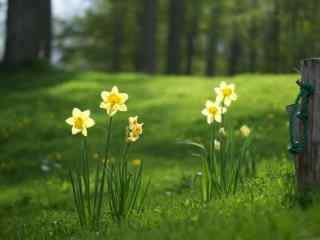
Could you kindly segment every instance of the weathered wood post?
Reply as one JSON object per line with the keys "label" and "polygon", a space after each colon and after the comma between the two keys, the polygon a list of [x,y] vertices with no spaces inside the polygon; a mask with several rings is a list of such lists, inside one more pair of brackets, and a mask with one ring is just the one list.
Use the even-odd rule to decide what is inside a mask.
{"label": "weathered wood post", "polygon": [[300,108],[297,112],[297,117],[301,120],[299,126],[300,138],[302,135],[303,141],[303,148],[296,156],[296,168],[298,187],[299,191],[320,190],[320,58],[305,59],[301,63],[301,80],[299,84],[301,88],[300,92],[301,96]]}

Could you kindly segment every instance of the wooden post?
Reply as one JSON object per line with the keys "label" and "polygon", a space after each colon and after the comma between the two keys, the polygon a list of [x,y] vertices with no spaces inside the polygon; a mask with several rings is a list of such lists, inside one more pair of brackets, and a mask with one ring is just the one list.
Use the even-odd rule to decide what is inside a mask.
{"label": "wooden post", "polygon": [[307,128],[307,135],[304,141],[305,147],[303,153],[297,155],[296,168],[297,174],[298,188],[300,191],[313,190],[320,190],[320,58],[314,58],[310,59],[302,60],[301,65],[302,83],[306,83],[311,85],[314,89],[314,93],[310,97],[308,105],[308,118],[306,126],[300,125],[300,131],[303,132],[305,127]]}

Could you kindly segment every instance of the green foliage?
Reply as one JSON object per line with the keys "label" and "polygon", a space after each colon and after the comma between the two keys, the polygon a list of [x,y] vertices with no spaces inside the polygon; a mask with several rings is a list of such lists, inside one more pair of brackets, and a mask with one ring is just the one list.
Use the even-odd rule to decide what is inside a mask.
{"label": "green foliage", "polygon": [[107,177],[108,187],[109,207],[111,215],[118,223],[121,223],[133,214],[140,215],[144,209],[144,205],[149,186],[149,183],[145,186],[143,182],[143,164],[139,164],[139,166],[134,166],[130,171],[129,166],[127,152],[129,147],[127,144],[124,156],[120,160],[114,163],[112,162],[109,164]]}
{"label": "green foliage", "polygon": [[[212,66],[217,74],[230,74],[248,72],[293,72],[302,58],[320,55],[318,24],[320,20],[319,15],[320,5],[318,0],[303,1],[299,0],[241,0],[217,0],[213,1],[203,0],[199,1],[185,0],[180,3],[183,14],[180,26],[182,39],[180,55],[184,70],[187,65],[187,55],[191,52],[193,61],[192,72],[198,74],[204,74],[208,63],[208,50],[213,57]],[[131,72],[137,70],[137,66],[141,60],[139,54],[147,46],[141,46],[141,37],[146,34],[143,30],[143,23],[150,21],[141,17],[146,1],[138,0],[124,0],[120,1],[106,0],[93,1],[93,6],[83,17],[79,17],[61,27],[62,31],[58,39],[59,48],[63,50],[63,60],[67,65],[76,68],[83,67],[115,71],[122,71]],[[156,49],[158,72],[164,72],[167,61],[170,0],[165,1],[156,1],[156,33],[154,37]],[[190,50],[188,42],[191,35],[195,45],[194,50]],[[120,61],[118,70],[114,65],[115,60]]]}

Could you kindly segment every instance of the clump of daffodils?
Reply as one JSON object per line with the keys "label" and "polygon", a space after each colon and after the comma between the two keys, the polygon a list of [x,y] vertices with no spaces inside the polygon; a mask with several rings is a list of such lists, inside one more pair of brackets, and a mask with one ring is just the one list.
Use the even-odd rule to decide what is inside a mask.
{"label": "clump of daffodils", "polygon": [[222,122],[222,115],[226,113],[227,109],[231,104],[232,102],[237,100],[237,95],[235,92],[235,85],[233,84],[228,84],[224,82],[221,82],[220,86],[215,88],[214,90],[216,94],[216,98],[215,101],[207,100],[205,104],[205,108],[202,110],[202,114],[207,117],[207,122],[209,125],[215,122],[220,123]]}
{"label": "clump of daffodils", "polygon": [[[117,160],[110,162],[112,124],[114,116],[119,112],[124,112],[128,110],[126,103],[128,99],[128,94],[119,92],[119,88],[115,86],[109,91],[101,91],[102,102],[100,104],[100,108],[104,109],[107,115],[106,122],[107,122],[106,133],[105,152],[103,161],[97,161],[96,170],[93,185],[91,182],[90,170],[87,149],[87,143],[88,129],[94,126],[95,122],[90,116],[90,110],[82,111],[75,107],[72,112],[72,116],[66,119],[66,123],[71,126],[71,131],[72,135],[81,134],[83,137],[81,157],[79,161],[76,161],[74,168],[70,169],[69,174],[72,187],[74,200],[80,224],[84,228],[88,228],[92,230],[98,230],[104,203],[105,201],[109,203],[109,210],[115,219],[121,220],[128,216],[134,211],[138,214],[143,208],[143,204],[148,188],[144,186],[142,178],[142,163],[139,159],[134,161],[135,170],[133,173],[129,171],[127,159],[129,144],[136,142],[141,136],[143,132],[143,123],[138,123],[138,116],[133,117],[129,117],[128,135],[125,140],[125,150],[122,159]],[[99,158],[98,154],[93,154],[94,158]],[[105,199],[106,191],[109,197]]]}
{"label": "clump of daffodils", "polygon": [[[250,154],[250,137],[251,131],[249,127],[244,125],[240,128],[240,132],[242,139],[235,139],[233,130],[228,129],[225,123],[225,118],[233,102],[238,99],[235,84],[231,83],[221,82],[219,86],[214,88],[215,100],[208,99],[205,103],[205,107],[200,113],[206,117],[206,121],[209,126],[209,140],[208,146],[202,144],[186,141],[186,144],[198,149],[199,153],[193,154],[200,157],[202,161],[201,168],[201,175],[197,176],[200,180],[200,186],[201,198],[203,202],[207,202],[214,198],[235,193],[241,185],[246,177],[253,175],[255,168],[255,164]],[[238,142],[240,140],[243,142]]]}

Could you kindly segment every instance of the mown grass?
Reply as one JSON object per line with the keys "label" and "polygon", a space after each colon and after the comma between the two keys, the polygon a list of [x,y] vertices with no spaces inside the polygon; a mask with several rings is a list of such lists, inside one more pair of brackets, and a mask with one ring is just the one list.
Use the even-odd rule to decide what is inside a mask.
{"label": "mown grass", "polygon": [[[292,102],[297,92],[294,82],[298,76],[292,75],[242,75],[231,78],[176,77],[123,74],[112,75],[94,72],[61,72],[52,71],[35,74],[26,72],[0,75],[3,86],[0,91],[0,233],[1,239],[103,239],[107,236],[112,239],[299,239],[319,236],[320,208],[316,205],[304,210],[294,204],[293,197],[292,165],[287,154],[287,115],[284,107]],[[113,157],[118,155],[123,138],[126,122],[129,115],[137,115],[146,124],[143,139],[134,148],[130,159],[138,158],[144,161],[147,176],[151,177],[152,183],[148,206],[143,217],[131,217],[126,224],[119,226],[112,224],[107,216],[104,220],[105,228],[100,234],[80,232],[72,202],[70,186],[65,172],[72,160],[79,157],[79,142],[70,135],[70,130],[64,121],[69,115],[72,108],[76,106],[82,109],[91,109],[93,116],[97,121],[97,126],[90,131],[89,142],[91,162],[101,159],[103,150],[103,140],[104,114],[98,107],[100,100],[100,92],[105,89],[109,89],[116,84],[122,90],[129,94],[129,112],[116,115],[114,132],[112,140],[114,146],[112,151]],[[234,196],[210,203],[207,207],[201,206],[197,189],[191,180],[200,167],[199,160],[193,158],[185,147],[176,144],[178,140],[185,139],[204,141],[207,137],[208,127],[200,112],[206,99],[213,96],[213,87],[223,80],[236,83],[239,99],[230,109],[229,124],[237,128],[245,123],[253,129],[255,158],[260,162],[258,177],[248,183],[247,187]],[[53,166],[49,172],[41,171],[44,160]]]}

